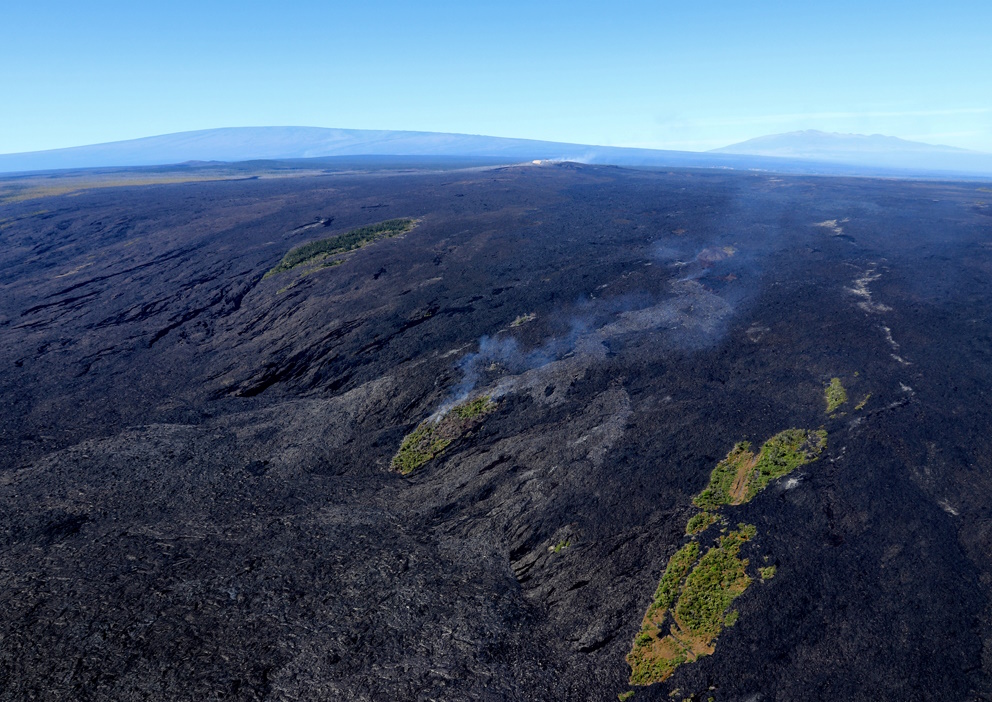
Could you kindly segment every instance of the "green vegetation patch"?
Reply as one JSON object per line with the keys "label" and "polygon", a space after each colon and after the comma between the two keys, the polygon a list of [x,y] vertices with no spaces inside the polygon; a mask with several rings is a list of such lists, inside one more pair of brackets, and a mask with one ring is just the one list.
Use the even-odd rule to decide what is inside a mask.
{"label": "green vegetation patch", "polygon": [[701,509],[714,509],[726,504],[733,504],[732,491],[735,481],[742,472],[750,471],[753,465],[754,455],[750,450],[751,446],[749,442],[738,442],[724,459],[718,463],[711,473],[709,485],[698,495],[694,498],[693,503]]}
{"label": "green vegetation patch", "polygon": [[446,436],[439,422],[426,420],[412,432],[405,437],[398,452],[391,461],[391,467],[404,475],[409,474],[441,453],[453,441],[453,437]]}
{"label": "green vegetation patch", "polygon": [[763,445],[756,462],[754,472],[750,479],[744,503],[751,500],[755,495],[766,487],[770,481],[790,473],[799,467],[817,459],[826,447],[827,434],[825,430],[811,431],[796,429],[789,429],[775,435]]}
{"label": "green vegetation patch", "polygon": [[747,588],[751,581],[745,571],[748,561],[737,556],[744,542],[754,538],[756,531],[754,526],[741,524],[738,530],[721,537],[719,545],[709,549],[689,575],[675,609],[676,621],[691,635],[715,638],[723,627],[726,613],[733,601]]}
{"label": "green vegetation patch", "polygon": [[773,479],[786,475],[797,468],[818,458],[826,445],[826,432],[797,429],[788,429],[774,436],[763,444],[757,455],[753,454],[749,442],[739,442],[731,451],[712,471],[709,485],[694,498],[693,503],[702,510],[713,510],[725,505],[738,505],[749,501]]}
{"label": "green vegetation patch", "polygon": [[490,396],[483,396],[461,404],[454,407],[451,411],[457,418],[464,420],[470,420],[475,419],[491,411],[495,408],[495,404]]}
{"label": "green vegetation patch", "polygon": [[857,411],[861,410],[864,408],[871,397],[871,393],[868,393],[860,402],[855,405],[854,409]]}
{"label": "green vegetation patch", "polygon": [[385,221],[351,230],[343,234],[306,243],[296,247],[287,252],[280,263],[265,274],[265,277],[288,271],[299,266],[321,263],[327,257],[352,251],[384,238],[390,238],[410,231],[417,224],[416,220],[408,218],[399,218]]}
{"label": "green vegetation patch", "polygon": [[754,538],[756,531],[752,525],[740,524],[737,530],[725,535],[700,558],[700,547],[694,542],[686,543],[670,560],[627,659],[631,667],[630,684],[646,685],[665,680],[678,666],[712,653],[714,649],[713,642],[724,626],[732,625],[739,614],[729,611],[733,602],[752,582],[746,571],[749,561],[738,556],[744,543]]}
{"label": "green vegetation patch", "polygon": [[847,393],[839,378],[835,377],[831,379],[830,384],[826,387],[825,392],[826,410],[828,414],[835,412],[840,406],[847,402]]}
{"label": "green vegetation patch", "polygon": [[[631,667],[631,685],[646,685],[666,680],[678,666],[713,653],[715,640],[724,628],[735,624],[740,614],[730,607],[753,581],[746,571],[749,562],[739,556],[742,546],[756,536],[755,526],[739,524],[737,529],[720,535],[717,542],[702,555],[697,541],[689,541],[670,558],[626,661]],[[692,500],[703,511],[690,518],[686,526],[686,536],[702,533],[721,518],[718,512],[724,505],[738,505],[749,501],[773,480],[819,458],[826,446],[827,434],[822,430],[787,429],[769,438],[755,454],[748,442],[739,442],[712,471],[709,485]],[[774,576],[775,566],[760,568],[762,581]]]}
{"label": "green vegetation patch", "polygon": [[408,475],[440,454],[453,442],[478,424],[482,417],[495,409],[496,405],[488,395],[455,406],[439,418],[430,418],[421,422],[416,429],[405,437],[398,451],[391,460],[391,468],[404,475]]}
{"label": "green vegetation patch", "polygon": [[705,530],[720,518],[716,515],[705,511],[698,513],[691,517],[687,523],[685,533],[690,536],[697,534]]}
{"label": "green vegetation patch", "polygon": [[690,542],[684,546],[671,557],[654,595],[654,600],[648,611],[649,618],[659,612],[662,616],[674,603],[682,582],[698,558],[699,546],[696,542]]}
{"label": "green vegetation patch", "polygon": [[619,694],[617,695],[619,702],[625,702],[631,698],[636,693],[631,690]]}

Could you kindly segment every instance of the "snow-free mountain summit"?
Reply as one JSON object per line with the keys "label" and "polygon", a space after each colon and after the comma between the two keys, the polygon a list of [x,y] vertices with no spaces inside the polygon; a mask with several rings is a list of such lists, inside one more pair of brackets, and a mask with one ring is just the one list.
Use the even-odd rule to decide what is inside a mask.
{"label": "snow-free mountain summit", "polygon": [[763,137],[708,152],[693,152],[591,145],[452,133],[284,126],[219,128],[175,133],[122,141],[51,150],[0,155],[0,173],[104,167],[157,166],[199,161],[227,162],[375,156],[460,158],[510,163],[533,160],[563,160],[634,167],[663,167],[725,168],[802,173],[870,175],[992,175],[992,155],[904,141],[891,137],[829,134],[809,131]]}
{"label": "snow-free mountain summit", "polygon": [[986,172],[992,170],[992,155],[948,146],[927,144],[879,134],[870,135],[831,133],[815,130],[805,130],[764,136],[713,150],[709,153],[761,156],[846,164],[876,168],[919,169],[931,171]]}

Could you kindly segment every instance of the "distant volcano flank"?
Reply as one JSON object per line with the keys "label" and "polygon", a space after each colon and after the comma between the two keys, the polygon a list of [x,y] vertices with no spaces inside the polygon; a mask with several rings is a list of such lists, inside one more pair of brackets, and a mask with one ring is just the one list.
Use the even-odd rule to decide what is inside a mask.
{"label": "distant volcano flank", "polygon": [[802,132],[761,138],[709,152],[694,152],[581,144],[467,134],[415,131],[348,129],[296,126],[267,126],[259,127],[231,127],[174,133],[121,141],[34,152],[0,154],[0,173],[77,169],[186,164],[204,162],[287,161],[378,157],[458,159],[502,163],[575,161],[580,163],[655,168],[690,167],[822,174],[906,176],[947,174],[992,176],[992,155],[918,144],[883,136],[833,135],[820,132]]}
{"label": "distant volcano flank", "polygon": [[941,145],[935,145],[901,139],[893,136],[831,133],[815,130],[805,130],[764,136],[712,150],[707,153],[745,155],[806,160],[881,167],[973,171],[987,170],[992,164],[992,154]]}

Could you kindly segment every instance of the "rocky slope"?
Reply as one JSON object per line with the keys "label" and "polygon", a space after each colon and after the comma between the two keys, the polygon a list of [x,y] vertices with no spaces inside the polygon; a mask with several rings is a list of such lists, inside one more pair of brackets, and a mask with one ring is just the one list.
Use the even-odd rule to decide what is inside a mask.
{"label": "rocky slope", "polygon": [[[978,185],[682,171],[668,173],[563,164],[436,173],[362,173],[105,189],[7,204],[0,216],[0,392],[0,500],[0,696],[4,699],[106,699],[605,700],[633,689],[635,700],[745,700],[989,699],[991,694],[992,468],[988,422],[992,197]],[[720,632],[713,653],[680,666],[662,683],[632,687],[626,656],[714,466],[740,441],[760,443],[788,426],[827,430],[827,450],[725,514],[757,529],[740,556],[776,571],[735,598],[736,623]],[[294,245],[393,218],[416,218],[414,230],[350,251],[339,266],[265,276]],[[482,395],[495,406],[462,426],[442,452],[403,476],[390,466],[405,437],[431,416]],[[851,399],[827,415],[823,390],[838,377]]]}

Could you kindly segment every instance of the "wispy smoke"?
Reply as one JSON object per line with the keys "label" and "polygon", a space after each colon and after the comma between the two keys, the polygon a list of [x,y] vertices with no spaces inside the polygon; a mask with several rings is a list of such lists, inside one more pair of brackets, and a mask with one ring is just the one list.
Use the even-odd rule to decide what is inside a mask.
{"label": "wispy smoke", "polygon": [[737,251],[731,246],[714,246],[705,248],[698,252],[694,258],[687,262],[678,262],[673,265],[684,268],[684,274],[680,281],[697,280],[709,274],[718,264],[731,258]]}
{"label": "wispy smoke", "polygon": [[[440,416],[452,406],[466,400],[479,386],[490,387],[489,393],[496,395],[543,384],[547,377],[558,375],[576,375],[589,366],[607,358],[607,341],[625,335],[646,333],[655,335],[659,344],[676,351],[689,351],[707,346],[721,338],[734,308],[732,303],[708,289],[691,276],[671,282],[667,294],[660,302],[646,295],[578,301],[569,322],[569,331],[546,341],[539,347],[525,351],[513,336],[485,336],[480,339],[478,351],[464,356],[457,362],[463,378],[452,390],[451,398],[435,415]],[[729,258],[731,254],[725,249],[704,249],[693,259],[699,270],[704,271],[713,263]]]}
{"label": "wispy smoke", "polygon": [[[532,370],[541,368],[574,353],[582,340],[589,335],[590,316],[586,313],[580,312],[571,319],[568,333],[549,339],[539,347],[524,351],[514,336],[483,336],[479,341],[479,351],[463,356],[456,364],[462,373],[462,379],[453,389],[451,398],[442,409],[442,413],[452,406],[466,400],[482,380],[489,381],[508,376],[518,376]],[[580,303],[579,308],[584,307],[587,303]]]}
{"label": "wispy smoke", "polygon": [[454,403],[464,401],[479,382],[480,376],[487,368],[515,375],[542,366],[555,360],[563,344],[557,340],[551,340],[542,347],[528,351],[522,351],[516,338],[483,336],[479,342],[479,351],[462,357],[457,364],[463,375],[462,380],[453,389]]}
{"label": "wispy smoke", "polygon": [[587,151],[580,154],[576,153],[549,158],[539,159],[534,163],[547,164],[554,164],[570,162],[574,163],[587,164],[594,163],[597,155],[595,151]]}

